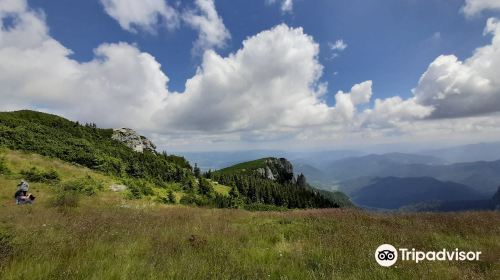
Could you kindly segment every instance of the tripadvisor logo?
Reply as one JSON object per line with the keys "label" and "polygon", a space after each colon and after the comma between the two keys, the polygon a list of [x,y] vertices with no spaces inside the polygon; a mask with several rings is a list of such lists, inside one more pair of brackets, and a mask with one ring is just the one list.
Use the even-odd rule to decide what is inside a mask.
{"label": "tripadvisor logo", "polygon": [[389,244],[384,244],[379,246],[375,252],[375,258],[378,264],[385,267],[389,267],[395,264],[398,258],[398,253],[395,247]]}
{"label": "tripadvisor logo", "polygon": [[380,266],[389,267],[396,263],[399,258],[402,261],[411,261],[417,263],[424,261],[478,261],[482,252],[478,251],[461,251],[457,248],[452,250],[443,249],[439,251],[430,251],[426,252],[413,249],[401,248],[397,249],[393,246],[389,244],[383,244],[378,247],[375,252],[375,259]]}

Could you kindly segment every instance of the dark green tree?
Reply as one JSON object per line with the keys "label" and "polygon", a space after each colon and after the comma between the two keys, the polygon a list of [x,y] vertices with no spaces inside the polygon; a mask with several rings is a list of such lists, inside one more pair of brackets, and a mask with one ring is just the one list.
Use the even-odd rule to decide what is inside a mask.
{"label": "dark green tree", "polygon": [[204,178],[200,178],[199,181],[199,193],[202,195],[207,196],[211,196],[213,193],[214,192],[213,187],[210,182],[206,179]]}
{"label": "dark green tree", "polygon": [[195,177],[200,178],[201,174],[201,170],[200,169],[197,165],[197,163],[195,163],[195,165],[193,169],[193,174],[194,172]]}
{"label": "dark green tree", "polygon": [[302,187],[306,187],[307,185],[306,177],[302,173],[298,175],[297,180],[297,186]]}

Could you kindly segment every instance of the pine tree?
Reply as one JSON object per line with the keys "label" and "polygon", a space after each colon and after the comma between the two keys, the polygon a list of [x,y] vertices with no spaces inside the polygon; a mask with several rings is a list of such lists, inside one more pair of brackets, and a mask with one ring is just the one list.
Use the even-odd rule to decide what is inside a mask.
{"label": "pine tree", "polygon": [[302,187],[306,187],[307,183],[306,178],[302,173],[299,176],[298,174],[297,181],[297,186]]}
{"label": "pine tree", "polygon": [[199,192],[201,195],[210,196],[211,196],[214,190],[211,184],[208,180],[204,178],[200,178],[199,185]]}
{"label": "pine tree", "polygon": [[197,165],[197,164],[196,162],[193,170],[194,174],[198,179],[201,175],[201,171],[200,169]]}

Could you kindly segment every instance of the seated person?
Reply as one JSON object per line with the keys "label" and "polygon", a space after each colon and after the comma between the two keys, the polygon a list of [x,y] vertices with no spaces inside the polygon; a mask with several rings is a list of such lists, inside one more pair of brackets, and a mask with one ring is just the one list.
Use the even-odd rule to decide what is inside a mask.
{"label": "seated person", "polygon": [[26,192],[27,191],[19,190],[15,193],[16,204],[18,205],[27,204],[33,204],[34,201],[36,197],[30,193],[30,194],[27,195]]}

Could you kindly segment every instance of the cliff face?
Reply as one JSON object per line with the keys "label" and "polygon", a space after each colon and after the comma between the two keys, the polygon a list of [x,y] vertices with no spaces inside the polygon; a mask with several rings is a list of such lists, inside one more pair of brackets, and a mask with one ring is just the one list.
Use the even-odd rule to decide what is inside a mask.
{"label": "cliff face", "polygon": [[113,131],[112,139],[123,143],[132,149],[137,152],[143,153],[144,151],[148,151],[156,153],[156,146],[150,140],[145,137],[140,135],[135,131],[131,129],[127,128],[121,128],[115,129]]}
{"label": "cliff face", "polygon": [[256,171],[264,177],[268,179],[277,181],[282,183],[287,182],[294,182],[295,180],[293,170],[293,165],[289,161],[284,158],[269,158],[265,160],[265,167],[258,168]]}

